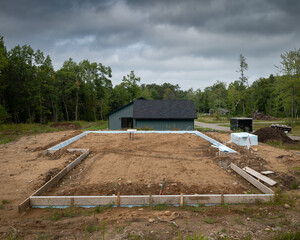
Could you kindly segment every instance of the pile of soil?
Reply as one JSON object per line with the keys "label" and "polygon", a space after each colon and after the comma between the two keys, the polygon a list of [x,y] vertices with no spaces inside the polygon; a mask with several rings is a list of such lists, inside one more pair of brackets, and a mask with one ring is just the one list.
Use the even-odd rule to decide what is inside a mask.
{"label": "pile of soil", "polygon": [[269,127],[264,127],[266,128],[262,128],[253,133],[254,134],[258,136],[258,141],[261,142],[266,142],[272,140],[276,141],[280,141],[284,143],[291,144],[295,144],[296,142],[289,138],[285,133],[278,129],[274,129]]}
{"label": "pile of soil", "polygon": [[59,123],[55,123],[51,125],[52,128],[56,128],[67,129],[80,129],[81,127],[73,123],[67,122],[57,122]]}
{"label": "pile of soil", "polygon": [[274,120],[277,119],[271,116],[267,115],[266,115],[260,112],[259,113],[257,109],[256,111],[252,113],[252,115],[253,119],[258,120]]}

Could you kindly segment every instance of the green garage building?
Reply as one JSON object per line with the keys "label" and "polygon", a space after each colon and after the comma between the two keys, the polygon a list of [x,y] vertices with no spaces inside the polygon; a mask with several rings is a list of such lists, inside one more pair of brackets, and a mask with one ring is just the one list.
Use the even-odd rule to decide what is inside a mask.
{"label": "green garage building", "polygon": [[197,117],[196,111],[194,107],[193,101],[189,100],[148,100],[141,98],[136,100],[135,100],[124,106],[114,111],[109,114],[109,129],[114,130],[133,128],[150,128],[156,130],[173,130],[177,129],[184,130],[194,130],[194,121]]}

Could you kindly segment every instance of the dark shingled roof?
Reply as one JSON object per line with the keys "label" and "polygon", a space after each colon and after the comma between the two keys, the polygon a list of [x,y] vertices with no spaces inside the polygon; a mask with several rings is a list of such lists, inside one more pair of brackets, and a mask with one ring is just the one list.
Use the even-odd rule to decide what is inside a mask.
{"label": "dark shingled roof", "polygon": [[133,119],[196,119],[197,117],[196,110],[195,110],[193,101],[189,100],[142,100],[138,99],[134,101],[133,114]]}

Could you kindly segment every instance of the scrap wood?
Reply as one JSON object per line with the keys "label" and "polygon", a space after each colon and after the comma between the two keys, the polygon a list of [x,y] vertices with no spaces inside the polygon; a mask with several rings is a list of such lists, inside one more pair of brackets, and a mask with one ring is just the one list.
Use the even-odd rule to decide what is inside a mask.
{"label": "scrap wood", "polygon": [[267,175],[275,173],[272,171],[268,170],[266,171],[261,171],[261,174]]}
{"label": "scrap wood", "polygon": [[243,168],[243,170],[255,177],[265,182],[271,186],[275,186],[273,185],[277,184],[277,182],[273,180],[268,177],[267,177],[252,169],[248,167],[244,167],[246,168]]}

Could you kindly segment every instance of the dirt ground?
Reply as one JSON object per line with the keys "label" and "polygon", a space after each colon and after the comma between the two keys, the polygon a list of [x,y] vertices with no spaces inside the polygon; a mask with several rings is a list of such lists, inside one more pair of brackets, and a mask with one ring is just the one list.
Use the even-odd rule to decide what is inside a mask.
{"label": "dirt ground", "polygon": [[123,195],[127,195],[158,194],[163,178],[166,178],[163,194],[178,194],[183,193],[187,194],[204,193],[243,193],[251,189],[243,182],[240,183],[238,178],[221,169],[214,159],[216,155],[217,149],[210,147],[211,144],[205,140],[197,136],[189,134],[135,134],[135,138],[133,141],[129,139],[129,134],[89,134],[69,146],[69,148],[76,149],[89,148],[91,152],[90,156],[74,171],[70,172],[58,187],[52,189],[47,195],[106,195],[117,194],[118,190]]}
{"label": "dirt ground", "polygon": [[[91,209],[68,208],[64,210],[52,209],[32,209],[18,216],[17,205],[52,176],[77,157],[78,153],[68,153],[63,149],[52,155],[42,156],[42,151],[81,132],[79,131],[66,131],[64,132],[48,133],[24,137],[16,142],[1,145],[0,191],[0,239],[183,239],[194,234],[203,234],[212,239],[240,239],[251,236],[247,239],[270,239],[275,235],[284,231],[300,231],[299,188],[294,184],[299,182],[299,175],[294,167],[300,167],[300,158],[298,152],[279,149],[260,143],[249,151],[230,143],[226,144],[238,151],[238,155],[224,155],[217,157],[215,148],[210,147],[211,144],[200,138],[189,134],[179,135],[163,135],[153,134],[149,137],[139,135],[131,142],[126,135],[101,135],[91,134],[72,144],[67,148],[88,147],[92,151],[86,159],[67,175],[61,183],[49,191],[46,195],[111,195],[119,191],[123,194],[157,194],[163,177],[167,178],[163,194],[196,193],[217,193],[221,192],[242,193],[256,190],[227,168],[231,161],[241,167],[248,166],[257,170],[272,170],[276,173],[269,176],[278,182],[277,190],[289,194],[290,198],[283,195],[282,200],[279,204],[264,204],[177,208],[173,207],[159,206],[154,209],[144,208],[121,209],[106,207]],[[209,133],[207,134],[223,143],[229,142],[230,134]]]}

